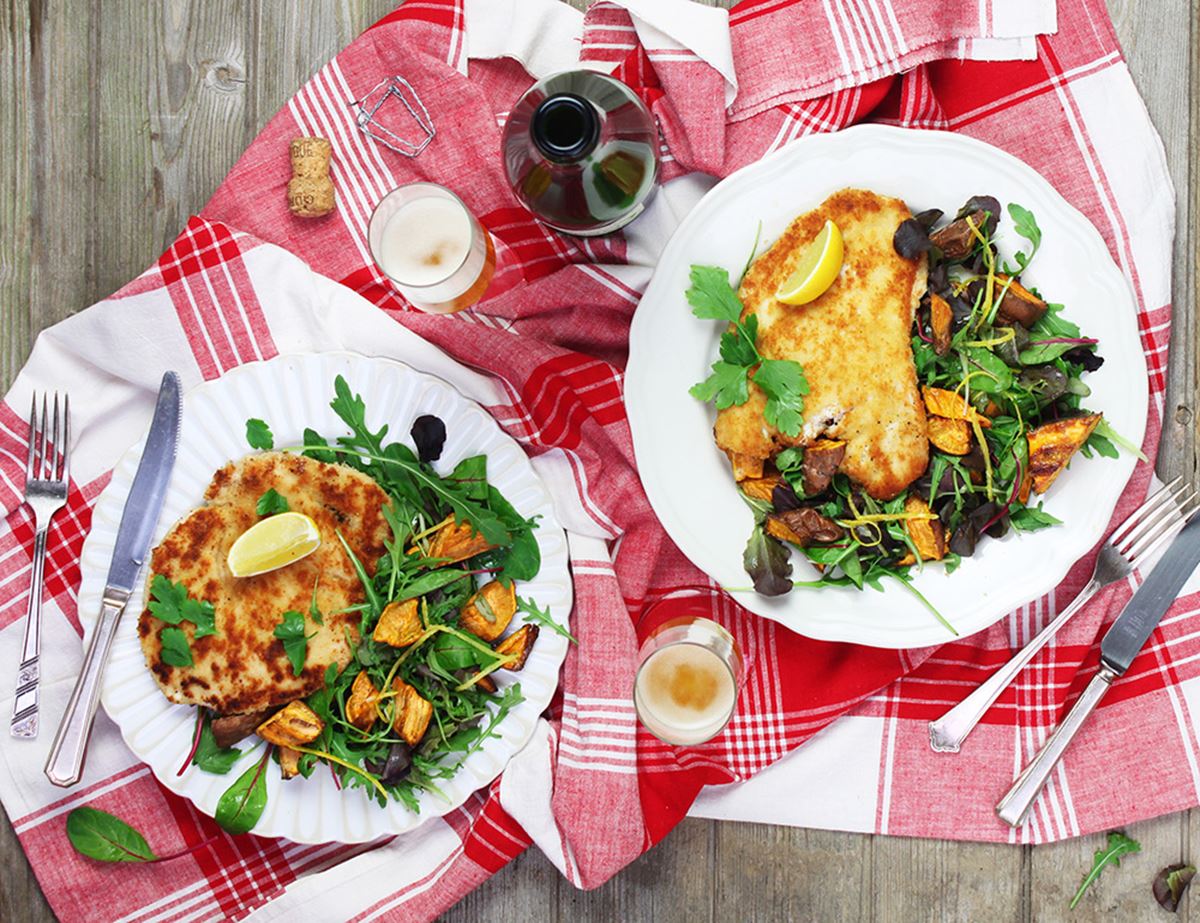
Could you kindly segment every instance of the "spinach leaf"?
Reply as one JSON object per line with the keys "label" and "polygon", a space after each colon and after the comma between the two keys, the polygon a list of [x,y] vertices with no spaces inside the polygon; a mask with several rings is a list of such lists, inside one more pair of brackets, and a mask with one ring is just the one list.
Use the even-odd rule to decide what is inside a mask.
{"label": "spinach leaf", "polygon": [[486,500],[488,495],[487,484],[487,455],[476,455],[461,460],[446,479],[457,483],[464,488],[464,492],[470,499],[478,501]]}
{"label": "spinach leaf", "polygon": [[140,833],[122,820],[109,813],[88,807],[77,807],[68,814],[66,825],[67,836],[73,848],[81,855],[104,862],[153,862],[158,858]]}
{"label": "spinach leaf", "polygon": [[249,768],[224,792],[219,800],[214,818],[221,827],[231,834],[242,834],[248,832],[256,824],[265,808],[267,795],[266,789],[265,768],[272,748],[268,746],[261,759]]}
{"label": "spinach leaf", "polygon": [[244,751],[234,748],[225,748],[218,746],[209,720],[205,719],[202,724],[198,745],[192,759],[192,763],[204,771],[216,774],[227,774],[240,757]]}

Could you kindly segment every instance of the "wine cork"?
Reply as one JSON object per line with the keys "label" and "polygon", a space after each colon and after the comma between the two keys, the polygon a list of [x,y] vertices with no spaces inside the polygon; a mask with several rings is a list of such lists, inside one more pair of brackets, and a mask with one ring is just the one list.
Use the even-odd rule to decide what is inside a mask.
{"label": "wine cork", "polygon": [[289,148],[292,171],[292,176],[288,184],[288,203],[290,211],[298,217],[309,218],[321,217],[333,211],[336,206],[334,188],[329,175],[331,144],[327,139],[316,137],[298,137],[291,141]]}

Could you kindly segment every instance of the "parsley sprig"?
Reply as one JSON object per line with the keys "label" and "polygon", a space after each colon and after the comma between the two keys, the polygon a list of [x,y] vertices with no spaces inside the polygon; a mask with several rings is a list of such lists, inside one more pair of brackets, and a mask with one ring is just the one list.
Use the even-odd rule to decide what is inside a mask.
{"label": "parsley sprig", "polygon": [[744,404],[749,398],[751,381],[763,391],[767,399],[764,412],[766,422],[785,435],[793,437],[799,434],[803,420],[804,396],[810,392],[801,364],[791,360],[765,358],[757,347],[758,319],[753,313],[741,320],[743,306],[730,282],[727,270],[714,266],[692,265],[690,275],[691,285],[685,294],[696,318],[726,321],[733,327],[721,335],[720,359],[713,363],[710,377],[690,388],[690,394],[703,401],[715,403],[718,409]]}
{"label": "parsley sprig", "polygon": [[189,621],[195,626],[194,637],[200,638],[216,634],[215,611],[212,603],[191,597],[184,583],[174,583],[162,574],[155,574],[150,585],[151,600],[148,607],[152,615],[167,624],[160,634],[163,661],[171,666],[190,667],[194,663],[187,635],[179,626],[182,621]]}

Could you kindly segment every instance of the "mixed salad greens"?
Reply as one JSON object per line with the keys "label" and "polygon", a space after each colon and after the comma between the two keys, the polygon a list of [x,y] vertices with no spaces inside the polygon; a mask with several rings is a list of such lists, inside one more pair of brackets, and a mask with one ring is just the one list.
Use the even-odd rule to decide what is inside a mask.
{"label": "mixed salad greens", "polygon": [[[452,777],[523,699],[519,681],[498,686],[492,674],[522,669],[542,626],[574,640],[564,628],[534,602],[517,596],[514,582],[535,578],[541,566],[535,519],[525,519],[487,479],[487,456],[462,459],[448,475],[439,475],[431,463],[440,457],[446,434],[444,422],[431,415],[419,417],[410,431],[416,449],[387,439],[388,427],[373,431],[367,425],[364,401],[338,376],[331,406],[351,433],[330,440],[309,428],[297,450],[318,461],[347,465],[372,477],[388,495],[391,504],[382,510],[391,532],[386,554],[368,568],[338,534],[361,584],[363,601],[343,611],[359,613],[357,637],[346,631],[354,657],[344,669],[330,663],[321,689],[250,724],[265,752],[224,793],[215,819],[229,832],[243,833],[253,828],[266,803],[265,770],[273,755],[285,778],[310,775],[324,763],[339,787],[361,788],[382,805],[395,798],[417,812],[421,790],[439,794],[439,782]],[[205,772],[228,774],[244,752],[218,741],[219,719],[198,708],[194,744],[180,773],[193,764]],[[283,612],[275,631],[297,676],[303,669],[308,647],[303,614]],[[247,423],[247,438],[253,448],[272,449],[275,438],[262,420]],[[286,512],[287,498],[270,489],[257,502],[259,516]],[[199,609],[182,585],[155,585],[179,608]],[[315,624],[324,624],[314,591],[308,615]],[[517,612],[523,625],[505,635]]]}
{"label": "mixed salad greens", "polygon": [[[1041,243],[1041,232],[1031,212],[1014,203],[1007,207],[1014,229],[1029,245],[1005,260],[995,242],[1002,207],[993,196],[971,197],[947,224],[940,210],[924,211],[899,225],[892,244],[903,258],[928,257],[928,286],[912,321],[912,353],[929,423],[929,463],[924,475],[890,501],[875,500],[836,470],[845,448],[834,437],[781,450],[760,477],[739,477],[739,488],[755,515],[755,525],[743,561],[758,593],[777,596],[796,587],[847,586],[880,588],[884,577],[904,583],[953,633],[953,629],[911,585],[911,570],[940,559],[948,574],[988,536],[1037,531],[1060,523],[1030,496],[1044,491],[1077,451],[1116,457],[1115,442],[1140,455],[1098,415],[1083,408],[1090,391],[1083,377],[1103,364],[1096,343],[1021,278]],[[696,316],[730,321],[712,376],[692,389],[692,395],[725,407],[748,400],[747,379],[760,384],[768,363],[754,350],[755,316],[742,317],[736,290],[723,269],[694,265],[687,297]],[[786,379],[796,386],[771,393],[776,376],[769,374],[764,391],[777,410],[768,422],[787,437],[799,434],[805,379],[799,367]],[[788,545],[798,548],[821,572],[816,580],[793,581]]]}

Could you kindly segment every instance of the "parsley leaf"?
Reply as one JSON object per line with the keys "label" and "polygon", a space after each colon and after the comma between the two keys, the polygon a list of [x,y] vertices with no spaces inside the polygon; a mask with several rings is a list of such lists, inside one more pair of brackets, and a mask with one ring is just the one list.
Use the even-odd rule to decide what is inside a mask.
{"label": "parsley leaf", "polygon": [[727,270],[714,266],[692,265],[690,275],[691,286],[685,293],[694,315],[701,319],[722,320],[732,323],[738,323],[743,307],[735,290],[731,287]]}
{"label": "parsley leaf", "polygon": [[742,365],[737,365],[722,361],[718,361],[712,364],[712,372],[708,378],[689,389],[691,395],[704,402],[714,401],[718,409],[724,409],[728,407],[745,403],[749,399],[748,380],[749,367]]}
{"label": "parsley leaf", "polygon": [[549,628],[555,632],[578,646],[579,642],[567,629],[552,618],[548,606],[544,610],[538,608],[535,600],[518,597],[518,610],[526,615],[528,622],[533,622]]}
{"label": "parsley leaf", "polygon": [[722,334],[720,342],[720,355],[723,360],[732,364],[747,366],[753,365],[758,359],[758,354],[755,347],[758,325],[757,316],[752,314],[748,316],[742,325],[745,335],[738,331],[728,331]]}
{"label": "parsley leaf", "polygon": [[802,413],[804,405],[803,396],[809,393],[809,387],[800,364],[789,360],[763,359],[754,377],[754,381],[768,397],[764,413],[766,422],[788,436],[797,436],[803,420]]}
{"label": "parsley leaf", "polygon": [[256,513],[260,516],[267,516],[289,511],[290,507],[287,499],[280,494],[273,488],[269,488],[258,500],[256,506]]}
{"label": "parsley leaf", "polygon": [[160,635],[161,647],[161,659],[166,664],[179,667],[190,667],[194,663],[187,637],[183,630],[177,627],[168,626],[163,629]]}
{"label": "parsley leaf", "polygon": [[190,597],[186,586],[182,583],[174,583],[162,574],[155,574],[151,582],[151,600],[148,607],[153,616],[170,625],[177,626],[183,620],[191,622],[195,627],[195,637],[199,638],[216,634],[214,605],[209,602]]}
{"label": "parsley leaf", "polygon": [[307,642],[311,635],[306,637],[304,618],[302,614],[294,610],[290,610],[284,613],[280,622],[273,631],[274,636],[282,641],[285,653],[292,667],[294,675],[298,676],[302,673],[307,654]]}
{"label": "parsley leaf", "polygon": [[1121,856],[1141,851],[1141,844],[1119,831],[1108,832],[1108,838],[1105,847],[1095,851],[1092,867],[1084,878],[1079,888],[1070,902],[1069,908],[1073,910],[1079,902],[1087,889],[1096,879],[1108,864],[1119,865]]}
{"label": "parsley leaf", "polygon": [[256,418],[249,418],[246,423],[246,435],[247,443],[253,448],[263,450],[271,450],[274,446],[274,437],[269,427],[263,420]]}

